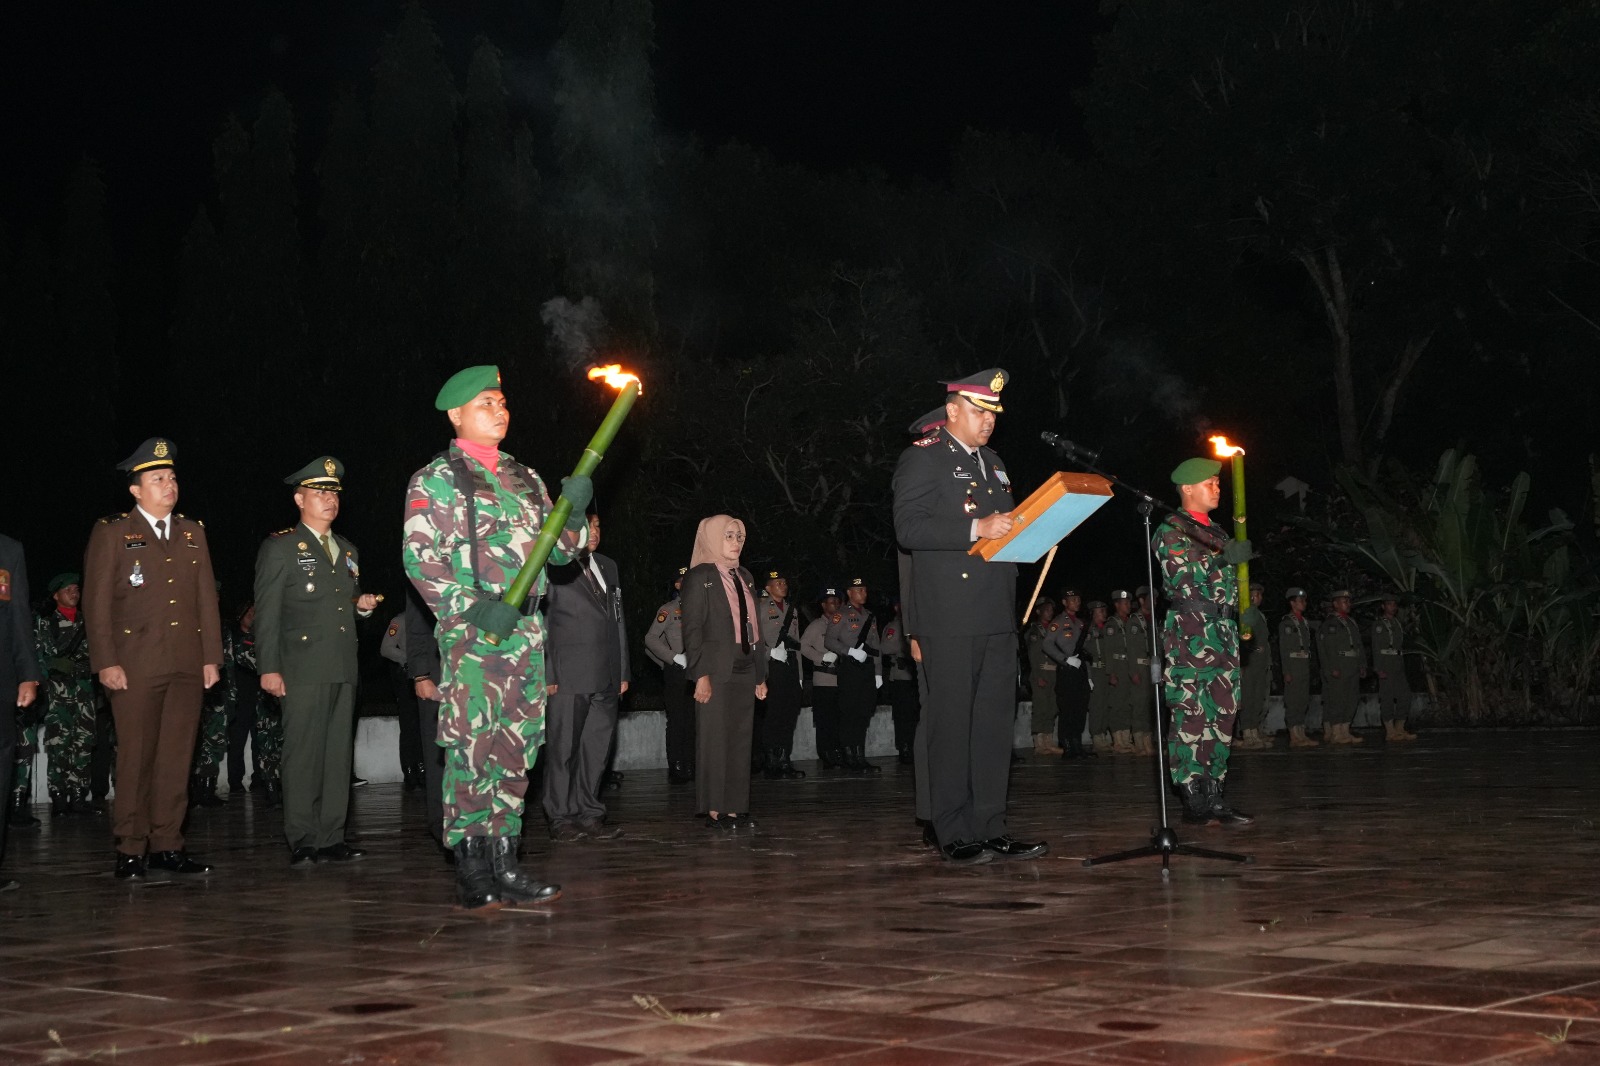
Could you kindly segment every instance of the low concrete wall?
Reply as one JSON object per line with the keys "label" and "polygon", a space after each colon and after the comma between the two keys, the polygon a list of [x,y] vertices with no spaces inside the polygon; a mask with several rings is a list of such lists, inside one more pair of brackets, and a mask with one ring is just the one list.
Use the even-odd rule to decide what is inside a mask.
{"label": "low concrete wall", "polygon": [[[399,720],[394,716],[359,718],[354,757],[356,774],[372,782],[394,782],[402,779],[399,763]],[[665,712],[645,711],[622,714],[619,723],[615,769],[624,770],[665,768]],[[879,706],[870,724],[867,739],[867,754],[874,758],[895,755],[892,717],[888,706]],[[797,760],[816,759],[815,740],[809,707],[800,712],[792,755]],[[1031,702],[1019,702],[1013,726],[1013,747],[1031,747]],[[1361,697],[1354,723],[1355,727],[1375,727],[1381,724],[1376,696]],[[46,757],[42,752],[35,756],[32,789],[35,802],[47,802]],[[1264,729],[1269,733],[1284,729],[1284,715],[1281,697],[1270,697]],[[1307,717],[1308,728],[1321,729],[1321,697],[1313,695]],[[1413,710],[1427,707],[1426,695],[1413,696]],[[245,765],[250,765],[248,744]],[[225,784],[225,771],[218,786]]]}

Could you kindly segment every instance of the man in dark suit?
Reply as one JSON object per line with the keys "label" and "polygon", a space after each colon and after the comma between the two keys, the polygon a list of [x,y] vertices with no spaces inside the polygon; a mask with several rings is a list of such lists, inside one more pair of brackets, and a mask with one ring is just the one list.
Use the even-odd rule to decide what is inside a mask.
{"label": "man in dark suit", "polygon": [[621,835],[620,828],[604,825],[607,809],[598,797],[607,760],[615,736],[621,695],[627,692],[631,679],[628,659],[622,595],[615,561],[597,552],[601,534],[599,516],[590,515],[587,548],[570,564],[551,568],[546,621],[548,632],[546,643],[549,699],[545,720],[546,755],[542,800],[552,840],[611,839]]}
{"label": "man in dark suit", "polygon": [[[27,708],[35,703],[43,676],[34,649],[32,616],[23,548],[15,539],[0,535],[0,701],[0,749],[0,807],[11,796],[11,777],[17,738],[15,709]],[[4,859],[8,819],[0,815],[0,865]],[[0,892],[17,889],[17,882],[0,875]]]}
{"label": "man in dark suit", "polygon": [[917,440],[901,455],[893,481],[895,530],[900,546],[911,553],[911,594],[917,612],[910,631],[920,644],[926,701],[923,709],[932,827],[946,861],[975,864],[999,858],[1034,858],[1046,852],[1046,844],[1017,841],[1007,834],[1005,816],[1015,698],[1017,647],[1014,564],[989,562],[967,551],[977,540],[1003,537],[1013,527],[1011,483],[999,456],[985,447],[1002,409],[998,396],[1009,378],[1003,370],[995,369],[947,384],[946,425]]}
{"label": "man in dark suit", "polygon": [[[442,792],[444,753],[437,741],[439,711],[441,696],[438,686],[440,675],[440,656],[435,633],[437,622],[413,588],[408,592],[403,620],[404,640],[404,672],[413,688],[418,710],[416,721],[420,742],[423,785],[429,832],[443,849],[443,799]],[[453,861],[452,853],[445,848],[446,860]]]}
{"label": "man in dark suit", "polygon": [[285,830],[292,866],[303,867],[322,861],[349,862],[364,854],[345,840],[353,748],[352,718],[358,674],[356,616],[367,617],[376,607],[377,597],[359,591],[359,554],[354,546],[331,532],[331,522],[337,518],[344,468],[338,460],[324,455],[287,478],[301,522],[269,536],[258,553],[255,573],[256,649],[261,689],[281,700],[284,735],[281,772]]}
{"label": "man in dark suit", "polygon": [[91,665],[110,698],[118,741],[113,826],[117,852],[116,878],[142,879],[147,866],[175,873],[202,874],[212,867],[185,854],[182,827],[187,808],[190,762],[197,735],[203,692],[219,682],[223,652],[215,582],[204,525],[174,512],[178,497],[174,445],[163,438],[150,438],[117,468],[127,473],[135,510],[102,518],[91,531],[83,571],[81,604],[86,622]]}

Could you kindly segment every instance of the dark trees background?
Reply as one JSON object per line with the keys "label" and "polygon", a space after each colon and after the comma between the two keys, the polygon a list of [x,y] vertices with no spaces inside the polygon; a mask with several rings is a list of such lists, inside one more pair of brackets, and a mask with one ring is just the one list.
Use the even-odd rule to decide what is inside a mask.
{"label": "dark trees background", "polygon": [[[176,222],[107,192],[121,179],[145,195],[160,173],[111,174],[84,157],[45,202],[12,203],[0,239],[0,330],[7,352],[6,448],[32,490],[14,494],[3,525],[28,544],[36,584],[76,564],[90,522],[129,503],[111,464],[153,433],[178,442],[185,511],[208,521],[229,605],[247,596],[256,543],[294,518],[282,474],[327,451],[350,468],[340,528],[363,546],[369,585],[396,594],[402,485],[449,437],[431,399],[443,377],[470,362],[501,363],[515,414],[509,448],[553,482],[568,471],[611,397],[581,378],[588,363],[618,360],[640,369],[647,391],[600,473],[598,503],[641,623],[687,556],[697,519],[724,510],[751,523],[751,558],[799,570],[798,594],[860,571],[885,592],[893,580],[888,481],[911,419],[943,398],[935,380],[1000,364],[1014,376],[996,443],[1025,490],[1054,468],[1036,433],[1049,428],[1102,448],[1108,467],[1151,487],[1215,430],[1250,448],[1254,520],[1269,528],[1283,507],[1269,487],[1290,474],[1328,495],[1342,466],[1371,479],[1390,461],[1427,470],[1446,446],[1472,450],[1492,485],[1532,471],[1536,507],[1561,506],[1576,519],[1576,574],[1593,536],[1591,405],[1600,391],[1600,16],[1579,0],[1421,5],[1384,1],[1163,0],[1105,7],[1083,91],[1043,102],[1054,120],[1037,128],[973,129],[951,139],[942,165],[891,177],[869,165],[806,166],[751,144],[662,125],[657,83],[685,77],[654,51],[662,12],[646,0],[566,0],[544,39],[460,41],[460,11],[397,6],[357,48],[364,73],[320,97],[303,86],[228,87],[215,106],[208,191]],[[1133,509],[1115,503],[1064,546],[1053,581],[1097,593],[1144,580]],[[1276,588],[1302,579],[1301,562],[1265,558],[1259,573]],[[730,112],[759,106],[728,83]]]}

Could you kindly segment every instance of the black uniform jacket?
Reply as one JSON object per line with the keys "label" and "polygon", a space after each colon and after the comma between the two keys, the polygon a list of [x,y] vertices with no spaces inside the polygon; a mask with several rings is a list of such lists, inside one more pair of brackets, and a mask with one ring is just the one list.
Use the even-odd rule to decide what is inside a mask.
{"label": "black uniform jacket", "polygon": [[565,565],[548,567],[549,586],[546,610],[546,683],[559,686],[571,693],[619,693],[621,681],[632,681],[629,669],[621,587],[615,561],[597,552],[591,557],[598,563],[606,585],[603,590],[588,570],[587,555]]}

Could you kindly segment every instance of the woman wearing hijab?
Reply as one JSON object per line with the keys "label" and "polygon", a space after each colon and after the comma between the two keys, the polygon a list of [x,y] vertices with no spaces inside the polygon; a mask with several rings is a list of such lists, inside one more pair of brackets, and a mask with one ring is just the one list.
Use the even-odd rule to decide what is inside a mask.
{"label": "woman wearing hijab", "polygon": [[698,809],[706,812],[708,828],[725,831],[756,824],[748,815],[751,739],[755,699],[765,699],[768,654],[757,623],[753,578],[739,563],[746,537],[744,523],[727,515],[714,515],[699,522],[689,573],[684,576],[681,593],[683,646],[687,662],[685,677],[694,682],[694,700],[699,704],[696,736]]}

